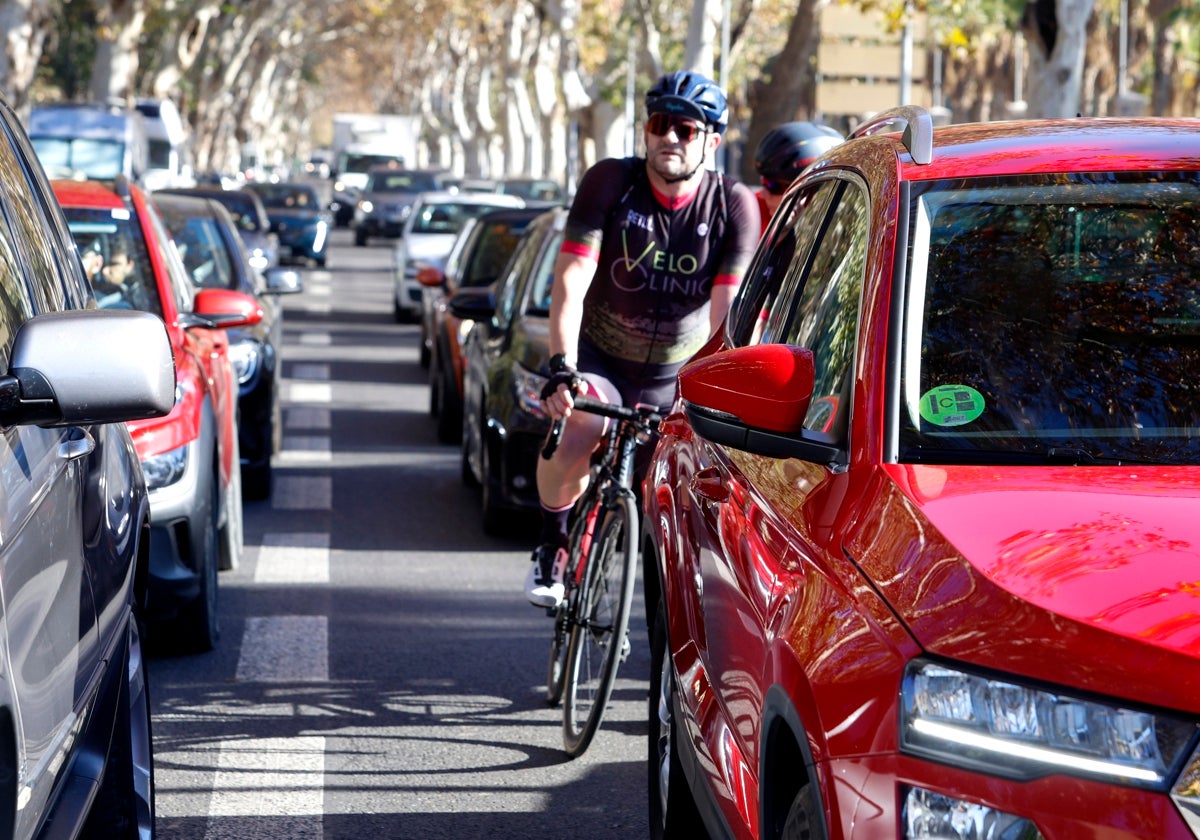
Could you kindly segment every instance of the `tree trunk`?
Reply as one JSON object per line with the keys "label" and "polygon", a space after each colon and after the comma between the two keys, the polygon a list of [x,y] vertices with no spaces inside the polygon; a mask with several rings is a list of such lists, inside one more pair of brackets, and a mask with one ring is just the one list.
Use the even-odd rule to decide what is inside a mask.
{"label": "tree trunk", "polygon": [[90,86],[90,95],[94,101],[103,102],[115,99],[132,101],[135,94],[134,81],[138,66],[138,47],[146,17],[145,0],[112,0],[112,2],[97,4],[97,41]]}
{"label": "tree trunk", "polygon": [[750,94],[751,121],[745,136],[745,152],[742,157],[741,177],[746,183],[757,184],[759,179],[754,167],[754,153],[763,136],[773,128],[785,122],[812,119],[815,111],[817,51],[820,39],[819,14],[827,0],[799,0],[783,50],[769,62],[771,70],[767,80],[753,83]]}
{"label": "tree trunk", "polygon": [[1087,23],[1092,13],[1094,0],[1030,0],[1025,9],[1022,25],[1029,48],[1028,89],[1027,99],[1029,116],[1035,118],[1071,117],[1080,112],[1083,68],[1086,40]]}
{"label": "tree trunk", "polygon": [[3,0],[0,4],[0,30],[3,34],[3,55],[0,61],[0,90],[10,105],[20,113],[25,113],[29,95],[47,36],[50,17],[47,0]]}

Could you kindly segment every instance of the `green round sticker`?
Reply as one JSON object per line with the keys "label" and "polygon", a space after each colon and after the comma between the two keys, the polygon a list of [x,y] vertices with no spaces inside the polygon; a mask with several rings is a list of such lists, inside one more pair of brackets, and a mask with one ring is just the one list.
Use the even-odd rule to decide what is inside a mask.
{"label": "green round sticker", "polygon": [[920,416],[929,423],[941,427],[953,427],[971,423],[983,413],[985,407],[983,395],[969,385],[940,385],[927,391],[922,397],[920,403]]}

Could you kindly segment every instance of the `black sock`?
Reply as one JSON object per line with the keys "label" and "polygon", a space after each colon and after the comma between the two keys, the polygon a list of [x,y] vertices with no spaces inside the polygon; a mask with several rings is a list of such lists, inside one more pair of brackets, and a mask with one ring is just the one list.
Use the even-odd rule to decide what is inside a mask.
{"label": "black sock", "polygon": [[540,543],[553,545],[566,548],[568,541],[568,523],[572,505],[560,510],[549,509],[543,505],[541,509],[541,524]]}

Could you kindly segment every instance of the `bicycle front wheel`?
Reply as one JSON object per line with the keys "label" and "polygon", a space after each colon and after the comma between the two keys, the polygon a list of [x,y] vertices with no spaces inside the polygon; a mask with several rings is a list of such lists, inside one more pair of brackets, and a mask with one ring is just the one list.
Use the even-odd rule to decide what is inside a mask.
{"label": "bicycle front wheel", "polygon": [[566,663],[563,705],[563,744],[568,754],[578,756],[587,749],[600,724],[614,684],[618,668],[628,651],[627,632],[635,583],[637,550],[637,513],[632,494],[622,494],[613,506],[604,509],[588,554],[585,577],[579,594],[577,621],[571,627]]}

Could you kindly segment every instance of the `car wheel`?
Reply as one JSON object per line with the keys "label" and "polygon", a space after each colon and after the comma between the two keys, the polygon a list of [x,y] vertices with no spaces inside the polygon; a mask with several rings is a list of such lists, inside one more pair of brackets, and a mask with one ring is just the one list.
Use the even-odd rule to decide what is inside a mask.
{"label": "car wheel", "polygon": [[465,411],[462,428],[462,443],[461,476],[463,484],[471,489],[479,486],[479,481],[472,465],[472,456],[477,437],[474,430],[470,428],[468,417]]}
{"label": "car wheel", "polygon": [[422,368],[429,368],[431,363],[431,343],[426,323],[424,317],[420,317],[421,324],[419,344],[419,363]]}
{"label": "car wheel", "polygon": [[242,474],[243,497],[254,500],[263,500],[270,497],[272,482],[272,466],[269,460],[263,464],[243,467]]}
{"label": "car wheel", "polygon": [[407,319],[407,316],[405,311],[400,304],[399,301],[394,299],[394,308],[393,313],[394,321],[399,324],[405,323]]}
{"label": "car wheel", "polygon": [[194,600],[181,609],[177,620],[178,628],[177,638],[182,649],[198,652],[212,650],[216,645],[219,635],[218,598],[218,566],[220,561],[217,487],[215,483],[217,479],[213,476],[213,486],[208,514],[209,526],[204,529],[203,543],[199,558],[200,567],[197,571],[201,591]]}
{"label": "car wheel", "polygon": [[367,245],[368,238],[365,232],[356,229],[354,239],[355,245],[361,247]]}
{"label": "car wheel", "polygon": [[674,718],[674,696],[676,685],[667,650],[667,631],[665,611],[660,603],[654,619],[651,640],[651,681],[648,706],[648,788],[650,835],[653,840],[679,839],[707,836],[704,829],[678,758],[677,728]]}
{"label": "car wheel", "polygon": [[102,781],[81,835],[86,840],[144,840],[154,837],[155,794],[150,703],[139,620],[132,610],[128,622],[125,669],[117,698],[113,732]]}
{"label": "car wheel", "polygon": [[802,787],[795,797],[785,820],[780,840],[826,840],[827,836],[813,786],[810,782]]}
{"label": "car wheel", "polygon": [[429,414],[435,418],[439,416],[441,402],[443,398],[439,391],[441,387],[442,379],[440,369],[440,354],[434,351],[429,364],[429,388],[430,392],[429,405]]}
{"label": "car wheel", "polygon": [[219,570],[224,571],[234,570],[239,566],[244,546],[244,518],[241,473],[240,468],[233,470],[226,493],[225,512],[225,522],[221,530]]}
{"label": "car wheel", "polygon": [[452,367],[448,365],[438,365],[437,376],[440,383],[437,387],[438,400],[437,413],[437,434],[439,442],[453,444],[460,442],[463,426],[462,421],[463,405],[459,394]]}
{"label": "car wheel", "polygon": [[498,489],[499,479],[494,473],[490,451],[491,447],[485,436],[480,442],[482,506],[482,527],[486,534],[496,536],[504,534],[507,526],[505,510],[501,508]]}

